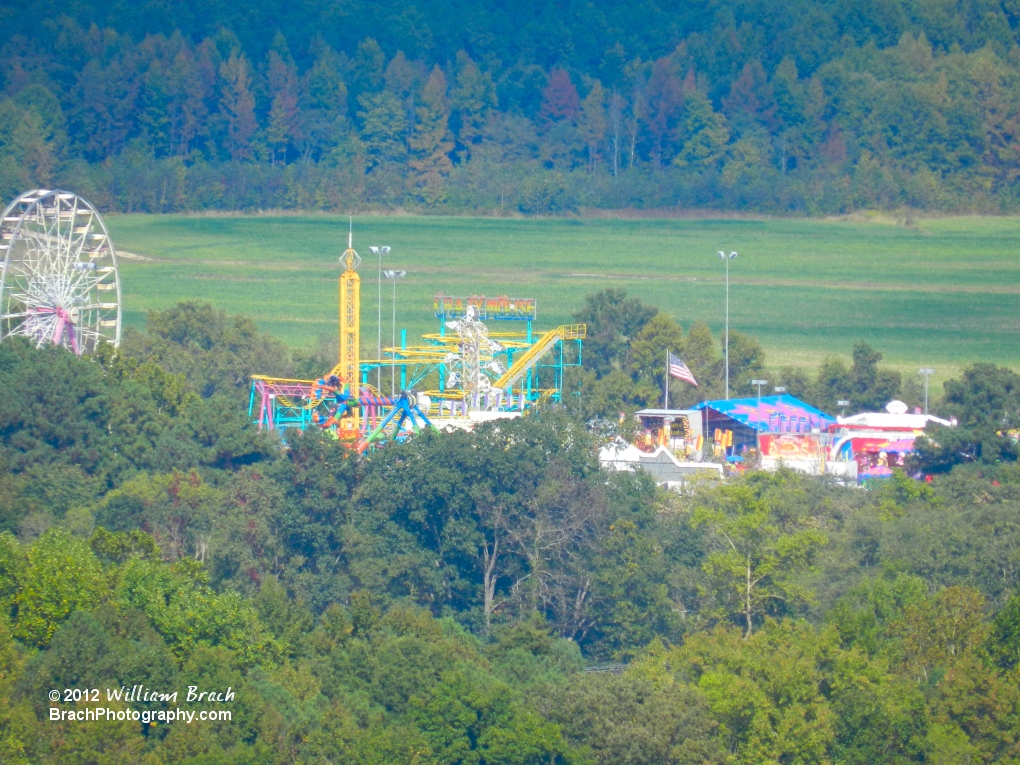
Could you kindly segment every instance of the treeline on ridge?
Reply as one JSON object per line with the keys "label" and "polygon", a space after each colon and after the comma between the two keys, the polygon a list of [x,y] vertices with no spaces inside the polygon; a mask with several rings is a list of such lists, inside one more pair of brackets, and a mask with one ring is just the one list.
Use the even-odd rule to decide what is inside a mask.
{"label": "treeline on ridge", "polygon": [[1016,211],[1020,81],[1017,15],[1007,4],[973,1],[942,5],[892,0],[863,6],[827,2],[702,4],[648,3],[627,10],[574,3],[554,6],[429,4],[428,10],[403,3],[302,4],[301,11],[257,2],[233,11],[214,4],[176,4],[173,12],[84,3],[60,12],[41,2],[0,10],[7,36],[0,51],[0,191],[6,200],[29,187],[70,187],[111,211],[398,208],[489,213],[564,213],[589,208],[706,208],[804,214],[840,213],[863,208],[996,212]]}

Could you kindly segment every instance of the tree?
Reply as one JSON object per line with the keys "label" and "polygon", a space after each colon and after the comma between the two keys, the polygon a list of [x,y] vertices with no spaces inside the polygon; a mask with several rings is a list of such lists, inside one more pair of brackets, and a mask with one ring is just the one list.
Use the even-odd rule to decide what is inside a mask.
{"label": "tree", "polygon": [[495,87],[489,72],[483,73],[467,53],[462,50],[456,53],[454,81],[450,92],[451,110],[451,127],[455,134],[462,149],[461,156],[462,161],[470,159],[474,146],[481,142],[485,126],[491,110],[497,106]]}
{"label": "tree", "polygon": [[125,482],[122,486],[106,495],[97,510],[97,520],[102,526],[115,531],[129,531],[140,527],[152,534],[167,560],[172,561],[187,555],[204,562],[216,548],[212,542],[216,526],[224,511],[224,498],[219,490],[205,484],[197,472],[193,471],[187,474],[175,473],[151,477],[142,475]]}
{"label": "tree", "polygon": [[86,543],[60,530],[55,529],[47,532],[25,551],[25,563],[18,576],[18,592],[15,599],[17,613],[14,634],[29,644],[41,647],[46,646],[60,623],[76,610],[89,610],[98,603],[106,587],[100,564]]}
{"label": "tree", "polygon": [[725,149],[729,139],[729,133],[724,116],[715,111],[707,97],[699,92],[695,91],[685,95],[683,118],[680,132],[683,137],[682,147],[673,159],[675,165],[701,172],[718,167],[725,155]]}
{"label": "tree", "polygon": [[464,667],[451,670],[442,675],[439,683],[413,700],[411,717],[422,731],[440,761],[457,762],[474,759],[486,762],[510,762],[531,765],[567,762],[571,753],[561,738],[558,727],[544,720],[533,711],[514,702],[512,693],[506,685],[494,681],[473,668]]}
{"label": "tree", "polygon": [[347,116],[348,100],[348,90],[341,76],[341,61],[337,52],[327,45],[323,44],[313,64],[305,74],[301,90],[300,109],[302,154],[306,161],[323,159],[341,141],[341,137],[350,129]]}
{"label": "tree", "polygon": [[957,417],[960,427],[950,429],[930,427],[924,437],[917,438],[915,464],[925,472],[947,472],[955,465],[973,462],[992,464],[1003,462],[1015,462],[1020,456],[1020,446],[1014,436],[1020,422],[1020,376],[1010,369],[989,364],[976,364],[965,369],[961,379],[945,382],[946,395],[944,401],[945,413]]}
{"label": "tree", "polygon": [[715,340],[709,327],[703,322],[697,322],[690,327],[681,350],[681,357],[691,370],[699,384],[699,389],[683,389],[681,404],[692,404],[699,400],[717,398],[722,395],[724,379],[724,358],[717,353]]}
{"label": "tree", "polygon": [[[47,186],[51,184],[57,168],[60,152],[59,138],[37,110],[20,107],[13,99],[0,102],[0,193],[7,199],[13,198],[30,186]],[[59,104],[54,104],[57,108],[59,114]]]}
{"label": "tree", "polygon": [[777,107],[772,86],[769,82],[763,66],[759,60],[753,59],[745,64],[739,76],[731,84],[729,93],[722,101],[723,108],[729,120],[740,132],[745,133],[756,126],[767,129],[774,128]]}
{"label": "tree", "polygon": [[251,89],[250,63],[243,53],[235,52],[220,65],[220,76],[222,83],[220,102],[220,109],[226,120],[224,146],[234,160],[255,158],[252,142],[258,127],[255,115],[255,101]]}
{"label": "tree", "polygon": [[745,484],[721,487],[715,504],[695,508],[693,519],[694,526],[705,526],[715,538],[714,551],[707,556],[703,568],[719,594],[719,613],[739,613],[744,623],[745,639],[753,634],[755,620],[768,610],[772,601],[780,600],[789,608],[808,597],[808,592],[799,583],[797,574],[810,566],[816,550],[828,542],[826,535],[806,521],[784,521],[754,487]]}
{"label": "tree", "polygon": [[[630,352],[632,373],[642,388],[638,396],[645,398],[646,402],[651,405],[662,398],[660,393],[664,393],[666,376],[667,352],[680,353],[684,347],[684,339],[682,329],[672,317],[660,312],[651,318],[644,326],[632,342]],[[671,392],[671,398],[677,398],[677,390],[687,383],[678,382]]]}
{"label": "tree", "polygon": [[[16,472],[55,463],[69,465],[104,482],[113,482],[125,469],[146,465],[159,432],[166,424],[148,393],[135,383],[116,384],[104,377],[102,369],[87,358],[79,357],[53,346],[38,349],[17,337],[0,347],[0,381],[10,393],[0,406],[0,442],[4,445],[9,468]],[[46,375],[53,384],[42,386],[31,384]]]}
{"label": "tree", "polygon": [[741,635],[738,630],[717,626],[714,630],[693,635],[682,647],[650,657],[657,669],[669,662],[668,675],[687,675],[706,701],[732,762],[744,765],[766,762],[812,763],[825,761],[835,738],[835,719],[827,693],[836,679],[829,674],[833,654],[832,637],[803,622],[785,620],[775,624],[769,624],[753,635]]}
{"label": "tree", "polygon": [[887,403],[900,393],[901,377],[897,371],[878,369],[878,363],[883,355],[864,343],[855,343],[853,350],[853,364],[850,370],[851,384],[851,405],[858,411],[881,411]]}
{"label": "tree", "polygon": [[295,65],[288,55],[285,57],[275,50],[271,50],[268,55],[267,78],[271,102],[266,129],[266,133],[272,152],[272,164],[287,164],[288,147],[299,145],[303,137],[299,111],[300,85]]}
{"label": "tree", "polygon": [[[765,351],[757,340],[752,337],[731,329],[729,333],[729,342],[730,386],[732,390],[744,395],[750,395],[757,392],[756,386],[751,385],[751,379],[762,378],[765,373]],[[724,350],[725,336],[720,343]]]}
{"label": "tree", "polygon": [[655,61],[644,95],[645,103],[643,118],[648,139],[649,158],[655,167],[667,165],[671,162],[677,149],[685,94],[682,81],[671,58],[664,57]]}
{"label": "tree", "polygon": [[575,123],[581,112],[581,104],[579,95],[568,74],[564,69],[556,68],[550,73],[548,82],[542,91],[542,102],[538,117],[540,125],[548,126],[555,122],[564,121]]}
{"label": "tree", "polygon": [[963,427],[973,427],[987,424],[1007,429],[1020,426],[1020,375],[1008,368],[983,363],[970,366],[965,369],[961,379],[948,380],[945,384],[945,405],[948,413],[955,415]]}
{"label": "tree", "polygon": [[834,356],[829,356],[824,359],[818,371],[816,381],[810,394],[809,402],[823,411],[834,411],[839,408],[837,401],[849,399],[852,383],[850,373],[844,360]]}
{"label": "tree", "polygon": [[719,739],[714,736],[718,726],[712,718],[705,698],[697,689],[678,683],[656,684],[632,671],[619,677],[606,673],[585,675],[552,688],[552,694],[540,701],[545,715],[561,726],[567,742],[591,752],[591,761],[597,765],[639,765],[653,762],[668,765],[722,763],[723,757]]}
{"label": "tree", "polygon": [[579,130],[587,148],[589,172],[595,172],[606,134],[606,94],[600,82],[596,80],[581,104],[581,115],[579,123]]}
{"label": "tree", "polygon": [[972,588],[956,586],[942,589],[932,597],[907,605],[898,620],[890,625],[890,633],[901,641],[894,651],[898,655],[900,670],[914,677],[920,682],[927,682],[934,669],[944,670],[982,651],[988,636],[987,624],[984,618],[984,599],[980,593]]}
{"label": "tree", "polygon": [[291,355],[288,349],[276,339],[260,331],[254,320],[241,316],[230,316],[208,303],[193,301],[177,304],[164,311],[152,311],[147,316],[148,334],[132,333],[126,336],[119,353],[125,357],[158,363],[170,374],[183,375],[191,390],[205,399],[219,393],[247,402],[251,375],[259,373],[285,376],[291,372]]}
{"label": "tree", "polygon": [[118,603],[143,611],[178,660],[186,657],[201,646],[210,647],[221,646],[232,652],[239,664],[272,666],[276,661],[282,647],[273,639],[259,619],[253,604],[232,590],[217,595],[208,585],[207,577],[200,563],[192,559],[180,559],[172,565],[141,559],[131,559],[120,569],[115,595]]}
{"label": "tree", "polygon": [[1011,669],[1020,663],[1020,598],[1015,595],[1011,595],[1005,605],[996,613],[991,626],[989,638],[989,653],[994,662],[1004,669]]}
{"label": "tree", "polygon": [[584,365],[601,377],[613,371],[625,369],[628,362],[628,349],[630,342],[658,312],[656,308],[644,305],[638,298],[628,298],[624,290],[609,288],[595,294],[586,296],[584,304],[572,317],[574,321],[587,324],[587,336],[585,347]]}
{"label": "tree", "polygon": [[416,124],[414,134],[410,141],[411,157],[408,163],[417,175],[415,184],[427,202],[434,203],[440,199],[442,179],[453,169],[450,154],[454,147],[449,128],[450,107],[448,102],[446,77],[437,65],[429,75],[421,94],[420,102],[416,109]]}
{"label": "tree", "polygon": [[208,104],[210,100],[210,82],[213,78],[213,73],[209,71],[211,65],[207,58],[207,52],[203,47],[196,51],[189,45],[182,45],[175,55],[168,73],[168,90],[169,100],[168,151],[171,156],[186,156],[197,147],[200,139],[208,135],[209,129],[207,124],[209,113]]}
{"label": "tree", "polygon": [[576,157],[583,148],[582,137],[578,130],[578,123],[581,117],[581,104],[579,95],[567,72],[561,69],[554,69],[550,74],[548,83],[542,91],[543,100],[537,119],[537,123],[542,140],[542,155],[547,165],[558,170],[568,170],[572,168]]}
{"label": "tree", "polygon": [[375,168],[393,168],[403,163],[407,155],[407,141],[408,121],[406,112],[399,98],[388,89],[371,95],[365,94],[359,97],[359,102],[362,108],[357,115],[362,121],[362,136],[366,146],[367,153]]}

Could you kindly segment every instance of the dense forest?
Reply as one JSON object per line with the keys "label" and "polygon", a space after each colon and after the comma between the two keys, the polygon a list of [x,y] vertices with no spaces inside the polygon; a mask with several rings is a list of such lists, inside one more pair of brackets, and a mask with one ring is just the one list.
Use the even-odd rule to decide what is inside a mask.
{"label": "dense forest", "polygon": [[[0,761],[6,763],[419,764],[915,763],[1014,762],[1020,757],[1020,479],[1016,445],[1002,430],[1020,426],[1020,375],[982,364],[947,384],[935,407],[961,421],[953,438],[937,431],[914,467],[932,476],[926,483],[902,474],[863,490],[786,472],[758,473],[666,493],[642,475],[602,471],[596,447],[618,427],[617,414],[644,404],[656,380],[641,356],[652,332],[678,331],[707,389],[718,385],[718,341],[614,290],[588,297],[581,312],[590,323],[592,351],[564,403],[465,433],[427,434],[360,456],[315,432],[291,434],[287,448],[245,417],[249,373],[307,374],[327,360],[295,356],[247,320],[192,303],[149,315],[146,329],[87,358],[9,338],[0,347]],[[901,385],[872,349],[858,345],[852,360],[831,358],[803,382],[807,396],[846,395],[862,410]],[[175,710],[228,709],[231,720],[214,722],[52,721],[49,709]],[[105,688],[134,687],[181,696],[174,701],[109,701]],[[50,690],[101,688],[99,700],[50,702]],[[221,704],[185,703],[187,686],[235,695]],[[740,374],[767,360],[750,352],[734,355]]]}
{"label": "dense forest", "polygon": [[863,209],[1008,212],[1020,210],[1020,9],[1009,0],[835,2],[831,0],[607,3],[469,3],[441,0],[425,3],[308,0],[304,2],[58,3],[31,0],[0,7],[0,195],[7,199],[30,187],[70,187],[109,210],[404,209],[458,212],[558,214],[597,209],[719,209],[797,214],[831,214]]}

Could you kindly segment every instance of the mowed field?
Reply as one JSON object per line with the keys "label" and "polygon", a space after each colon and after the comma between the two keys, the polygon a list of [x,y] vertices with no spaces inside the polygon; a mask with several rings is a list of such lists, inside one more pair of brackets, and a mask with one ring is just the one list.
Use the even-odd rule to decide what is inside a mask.
{"label": "mowed field", "polygon": [[[354,244],[361,256],[363,345],[373,348],[376,334],[378,264],[368,245],[391,245],[382,267],[408,270],[408,277],[397,284],[397,325],[408,328],[409,342],[424,332],[435,332],[434,294],[536,297],[541,328],[568,322],[586,294],[615,286],[674,315],[685,327],[700,320],[721,332],[724,314],[724,272],[718,249],[740,253],[731,264],[731,327],[759,338],[769,353],[769,365],[815,366],[826,354],[848,355],[855,340],[867,341],[883,352],[887,361],[913,375],[919,365],[936,366],[940,380],[972,361],[988,361],[1020,367],[1020,220],[1008,218],[956,218],[921,220],[911,228],[875,221],[639,219],[635,220],[511,219],[365,215],[354,219]],[[127,324],[142,326],[145,312],[188,299],[206,300],[227,311],[250,315],[266,330],[295,348],[310,348],[336,333],[338,256],[347,244],[347,218],[338,216],[175,216],[111,215],[106,220],[117,250],[126,252],[120,263]],[[391,285],[383,283],[383,336],[391,332]]]}

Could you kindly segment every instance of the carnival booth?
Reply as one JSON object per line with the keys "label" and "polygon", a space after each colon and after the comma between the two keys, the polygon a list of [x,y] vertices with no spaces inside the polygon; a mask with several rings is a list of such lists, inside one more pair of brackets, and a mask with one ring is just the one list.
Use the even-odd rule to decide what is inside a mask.
{"label": "carnival booth", "polygon": [[681,460],[701,461],[704,443],[701,412],[693,409],[685,410],[661,409],[643,409],[634,414],[640,426],[635,445],[640,450],[646,453],[652,453],[660,447],[664,447]]}
{"label": "carnival booth", "polygon": [[836,422],[834,418],[792,396],[785,395],[709,401],[694,407],[702,413],[702,425],[705,436],[706,459],[710,456],[738,465],[753,450],[760,452],[760,466],[764,469],[774,469],[781,463],[793,469],[818,475],[826,471],[826,447],[830,437],[827,429]]}
{"label": "carnival booth", "polygon": [[906,457],[914,451],[915,439],[924,433],[927,426],[933,424],[950,427],[956,423],[929,414],[909,413],[907,405],[899,401],[891,401],[884,412],[861,413],[850,417],[837,417],[836,422],[828,426],[832,435],[831,460],[856,463],[858,481],[862,482],[870,478],[889,477],[896,468],[904,469]]}

